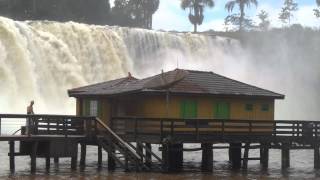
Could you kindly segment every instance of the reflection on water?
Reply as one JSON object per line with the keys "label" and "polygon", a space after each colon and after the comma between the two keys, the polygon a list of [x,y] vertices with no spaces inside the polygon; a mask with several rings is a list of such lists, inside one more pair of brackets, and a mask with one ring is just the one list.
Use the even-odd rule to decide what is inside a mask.
{"label": "reflection on water", "polygon": [[[141,180],[148,179],[152,180],[156,179],[189,180],[199,179],[203,180],[216,179],[285,179],[320,179],[320,172],[313,169],[313,150],[291,150],[291,168],[285,171],[281,171],[281,155],[279,150],[270,150],[269,170],[263,172],[260,167],[259,161],[249,161],[248,170],[244,171],[241,170],[236,172],[231,170],[227,158],[227,150],[214,150],[214,168],[213,173],[203,173],[199,171],[200,169],[201,151],[184,153],[184,171],[180,173],[165,174],[160,172],[156,173],[144,173],[124,172],[119,169],[114,172],[108,172],[107,167],[107,154],[103,152],[103,166],[101,170],[97,170],[97,148],[92,146],[88,146],[87,151],[87,164],[86,169],[82,172],[79,170],[72,172],[70,168],[70,158],[61,159],[59,166],[55,166],[52,161],[50,172],[48,174],[45,169],[45,159],[37,159],[37,173],[34,175],[30,175],[30,157],[16,157],[16,173],[11,175],[9,169],[9,159],[7,155],[9,147],[7,142],[0,142],[0,161],[2,164],[0,167],[0,179],[41,179],[45,180],[58,179],[113,179],[126,180],[137,179]],[[253,150],[248,154],[252,157],[258,157],[258,150]],[[158,149],[158,147],[154,147],[154,151]],[[197,145],[189,145],[193,147]]]}

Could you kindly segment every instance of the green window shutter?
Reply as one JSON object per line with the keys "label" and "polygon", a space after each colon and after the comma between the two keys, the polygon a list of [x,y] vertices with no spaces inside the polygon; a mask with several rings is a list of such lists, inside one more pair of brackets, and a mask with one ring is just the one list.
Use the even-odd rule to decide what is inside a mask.
{"label": "green window shutter", "polygon": [[214,109],[215,114],[214,117],[218,119],[229,119],[230,117],[230,107],[229,103],[225,102],[217,102],[215,105],[215,111]]}
{"label": "green window shutter", "polygon": [[197,116],[197,102],[192,100],[182,100],[180,106],[181,118],[187,118],[185,119],[192,118],[196,118]]}

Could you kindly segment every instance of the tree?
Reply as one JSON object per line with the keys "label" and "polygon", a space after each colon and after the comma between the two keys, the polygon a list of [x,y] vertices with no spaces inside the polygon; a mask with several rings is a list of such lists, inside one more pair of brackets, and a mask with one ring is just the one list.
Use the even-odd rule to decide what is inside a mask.
{"label": "tree", "polygon": [[112,10],[113,24],[122,26],[139,27],[150,29],[152,28],[152,17],[154,13],[155,13],[159,6],[160,1],[158,0],[115,0],[113,9]]}
{"label": "tree", "polygon": [[160,1],[158,0],[130,0],[129,2],[129,6],[131,10],[131,16],[134,20],[136,25],[139,27],[150,29],[152,28],[152,17],[153,15],[157,10],[159,6]]}
{"label": "tree", "polygon": [[279,19],[283,22],[281,23],[287,24],[287,22],[290,26],[291,22],[291,18],[293,17],[293,12],[298,10],[298,4],[296,3],[292,0],[285,0],[284,3],[284,7],[282,7],[282,9],[279,15]]}
{"label": "tree", "polygon": [[314,11],[314,15],[318,18],[320,18],[320,0],[316,0],[317,6],[318,4],[319,9],[316,8],[312,11]]}
{"label": "tree", "polygon": [[234,20],[238,19],[238,20],[233,22],[237,22],[238,21],[239,29],[239,31],[242,31],[244,28],[245,23],[247,23],[247,26],[250,20],[247,18],[245,18],[245,7],[250,7],[251,5],[252,4],[256,6],[257,8],[258,4],[258,1],[256,0],[230,0],[225,6],[229,13],[233,11],[234,7],[237,5],[239,6],[240,14],[240,15],[235,14],[231,15],[229,15],[229,18]]}
{"label": "tree", "polygon": [[205,7],[213,8],[215,4],[214,1],[215,0],[181,0],[181,7],[183,10],[188,9],[189,9],[189,20],[194,26],[194,32],[197,32],[197,25],[201,25],[203,21],[204,17],[203,13]]}
{"label": "tree", "polygon": [[259,26],[260,30],[264,31],[268,30],[270,25],[270,21],[268,19],[269,15],[266,11],[262,10],[261,10],[259,14],[257,15],[259,18],[261,22],[260,21]]}

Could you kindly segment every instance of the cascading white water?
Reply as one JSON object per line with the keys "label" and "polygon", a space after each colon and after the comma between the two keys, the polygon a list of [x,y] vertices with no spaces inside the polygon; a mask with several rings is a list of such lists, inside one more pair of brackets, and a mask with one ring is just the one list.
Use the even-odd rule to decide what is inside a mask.
{"label": "cascading white water", "polygon": [[[290,104],[297,102],[302,98],[293,98],[296,94],[290,91],[291,86],[283,87],[276,76],[271,76],[275,72],[271,69],[261,69],[253,59],[255,58],[248,50],[244,49],[238,41],[226,38],[183,33],[175,33],[105,26],[93,26],[71,22],[63,23],[44,21],[18,22],[0,16],[0,113],[25,113],[26,107],[31,99],[35,100],[35,113],[44,113],[75,114],[75,100],[67,96],[67,89],[80,86],[126,76],[129,71],[135,76],[139,78],[158,73],[163,69],[170,70],[177,67],[189,69],[208,70],[269,89],[289,95],[290,103],[285,100],[279,106],[280,111],[276,110],[276,118],[284,118],[297,117],[297,113],[292,115],[287,113],[291,108]],[[278,73],[282,70],[275,68]],[[312,118],[316,116],[308,116]]]}
{"label": "cascading white water", "polygon": [[138,77],[158,73],[162,69],[168,70],[176,67],[177,63],[181,66],[198,61],[202,64],[201,59],[207,60],[211,59],[213,65],[230,57],[223,55],[228,48],[237,46],[235,42],[219,38],[210,38],[202,36],[189,34],[177,34],[116,27],[100,26],[92,26],[70,22],[66,23],[48,22],[18,22],[4,18],[0,18],[0,78],[1,82],[0,91],[0,112],[24,112],[27,105],[32,98],[36,101],[35,110],[42,113],[74,113],[74,103],[67,96],[67,89],[92,83],[108,80],[126,75],[129,70]]}

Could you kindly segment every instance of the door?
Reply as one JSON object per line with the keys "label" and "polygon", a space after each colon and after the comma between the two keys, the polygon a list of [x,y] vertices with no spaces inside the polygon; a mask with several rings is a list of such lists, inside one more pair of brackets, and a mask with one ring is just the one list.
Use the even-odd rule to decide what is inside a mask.
{"label": "door", "polygon": [[227,102],[218,102],[215,104],[214,117],[214,118],[219,119],[230,119],[230,104]]}

